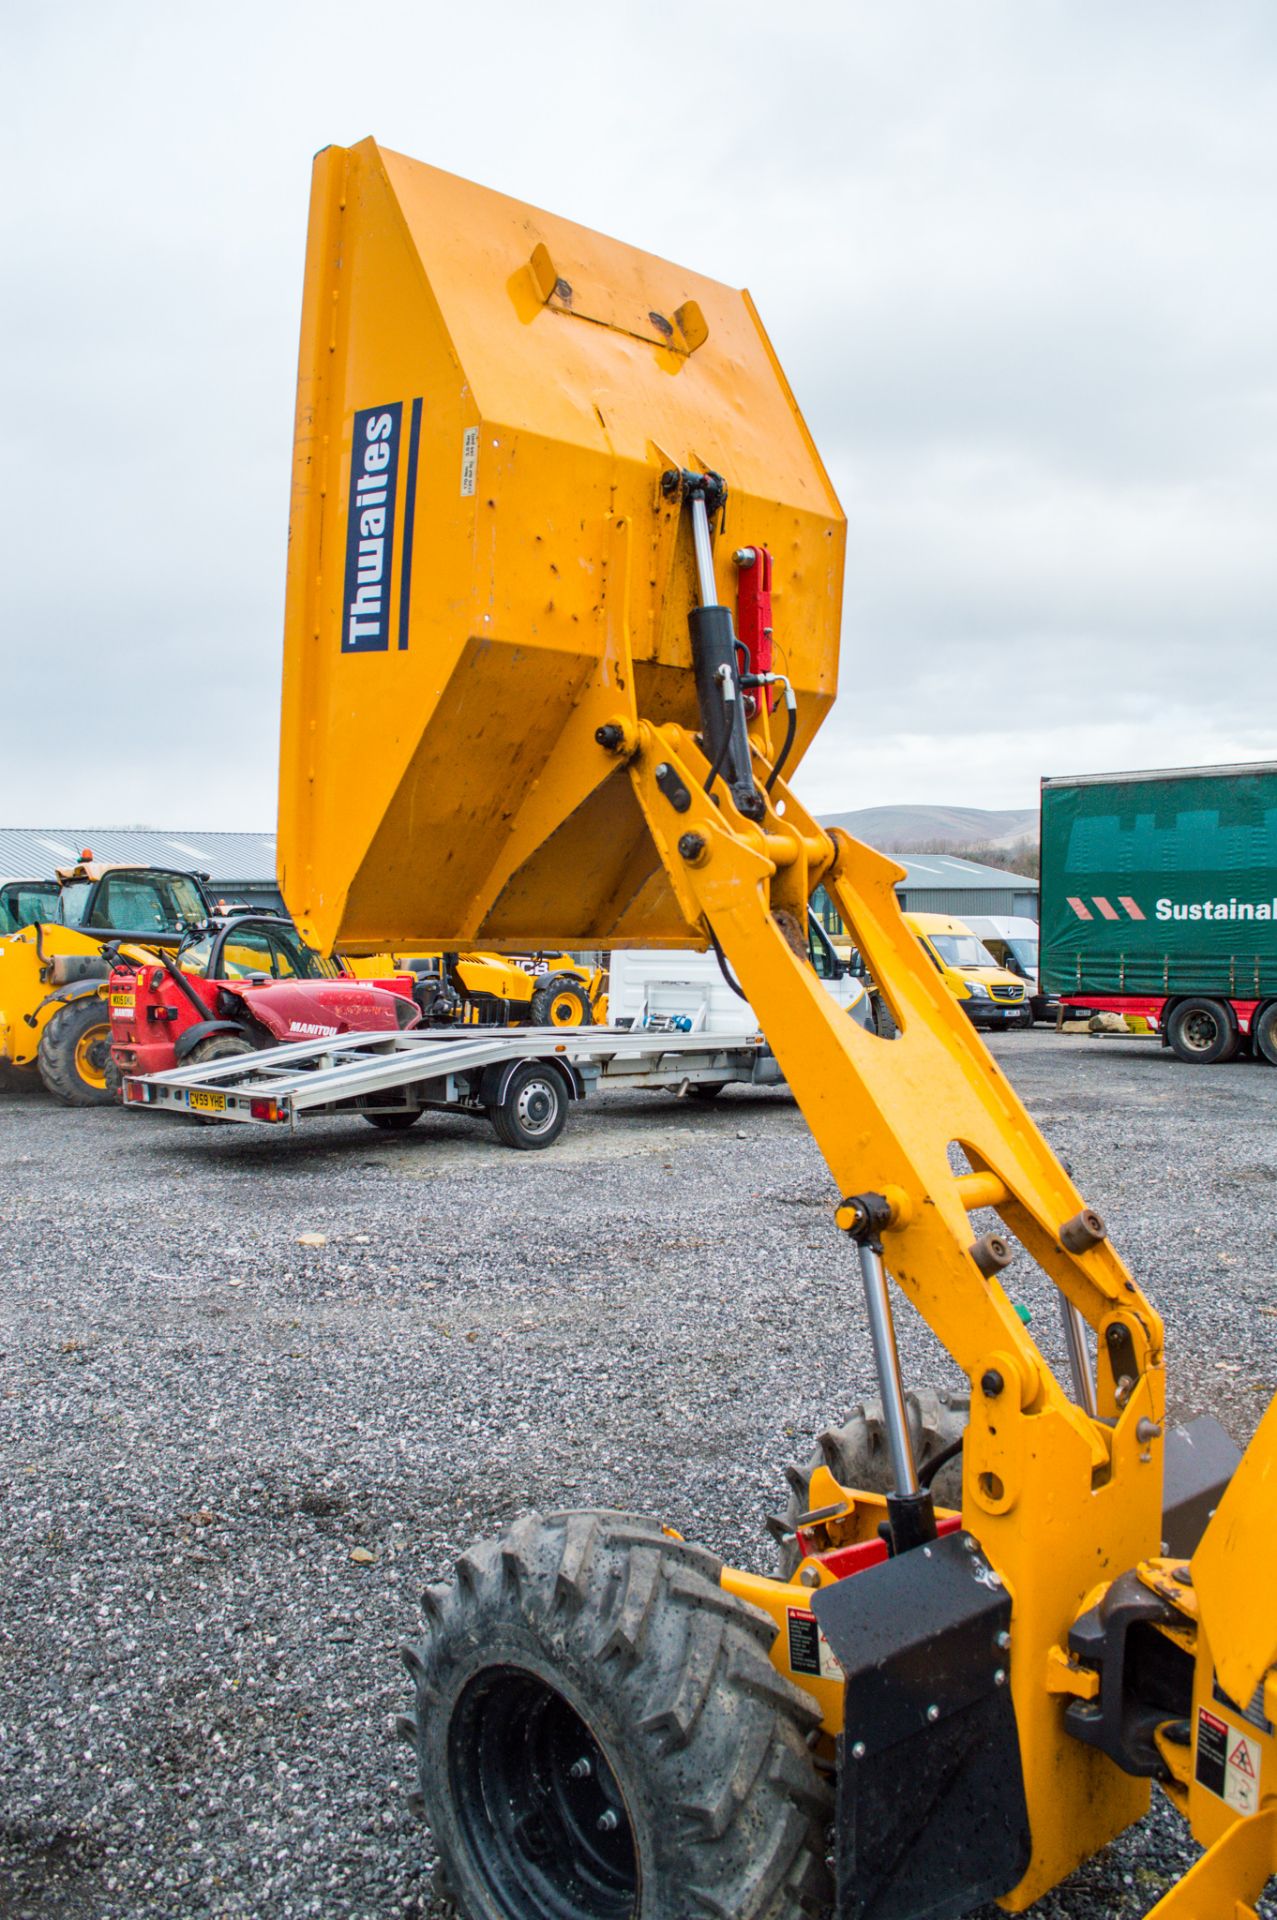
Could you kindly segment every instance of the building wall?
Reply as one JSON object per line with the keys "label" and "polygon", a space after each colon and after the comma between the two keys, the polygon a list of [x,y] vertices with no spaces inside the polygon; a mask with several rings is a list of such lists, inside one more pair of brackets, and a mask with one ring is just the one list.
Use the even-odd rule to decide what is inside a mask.
{"label": "building wall", "polygon": [[971,915],[1038,918],[1037,895],[1031,892],[1018,892],[1009,888],[926,888],[912,886],[897,890],[904,911],[942,914],[961,919]]}
{"label": "building wall", "polygon": [[[1025,917],[1037,921],[1039,917],[1038,895],[1032,888],[1021,891],[1011,887],[929,888],[910,886],[896,889],[903,911],[943,914],[961,920],[968,916]],[[823,886],[813,897],[813,908],[830,935],[841,935],[846,929]]]}

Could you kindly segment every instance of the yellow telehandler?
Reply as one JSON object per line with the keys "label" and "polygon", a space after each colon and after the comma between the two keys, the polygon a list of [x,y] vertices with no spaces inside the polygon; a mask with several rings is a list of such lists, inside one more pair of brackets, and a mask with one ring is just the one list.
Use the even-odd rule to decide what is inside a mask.
{"label": "yellow telehandler", "polygon": [[87,848],[78,864],[58,869],[56,883],[17,883],[5,893],[9,920],[34,911],[42,917],[0,932],[0,1067],[37,1072],[48,1090],[67,1105],[105,1105],[113,1102],[109,976],[117,957],[143,965],[156,959],[155,940],[175,944],[185,930],[211,918],[217,907],[199,875],[186,871],[95,861]]}
{"label": "yellow telehandler", "polygon": [[[462,1024],[584,1026],[607,1023],[607,973],[605,968],[587,966],[567,954],[534,953],[510,957],[492,952],[440,952],[427,955],[402,956],[392,964],[438,983],[437,1001],[450,1006]],[[359,977],[372,977],[386,971],[387,956],[354,956],[348,962]]]}
{"label": "yellow telehandler", "polygon": [[[849,1287],[863,1290],[880,1390],[872,1427],[830,1442],[799,1484],[773,1575],[736,1569],[649,1516],[594,1510],[531,1514],[461,1556],[452,1582],[427,1589],[421,1630],[406,1650],[420,1798],[459,1909],[473,1920],[761,1920],[947,1920],[990,1901],[1024,1912],[1147,1810],[1153,1782],[1187,1818],[1205,1853],[1156,1905],[1157,1920],[1248,1920],[1277,1862],[1277,1402],[1238,1463],[1213,1427],[1167,1435],[1164,1330],[1156,1310],[901,918],[893,862],[812,819],[787,782],[835,697],[845,519],[749,296],[365,141],[315,161],[301,341],[286,627],[280,844],[282,885],[294,918],[321,951],[708,945],[750,1000],[826,1160]],[[891,1011],[894,1038],[840,1015],[813,972],[802,931],[816,886],[827,890]],[[932,1327],[968,1384],[942,1407],[901,1382],[892,1291]],[[1060,1380],[1008,1293],[1011,1263],[1059,1300],[1070,1365]],[[839,1285],[817,1310],[824,1337],[838,1337]]]}

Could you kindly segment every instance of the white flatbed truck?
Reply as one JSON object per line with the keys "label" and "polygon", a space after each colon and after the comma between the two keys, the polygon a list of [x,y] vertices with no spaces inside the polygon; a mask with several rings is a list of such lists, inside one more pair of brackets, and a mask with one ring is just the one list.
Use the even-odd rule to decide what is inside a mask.
{"label": "white flatbed truck", "polygon": [[[708,989],[694,954],[648,955],[629,1025],[570,1028],[450,1028],[350,1034],[300,1042],[124,1079],[122,1091],[125,1107],[231,1122],[297,1126],[304,1117],[357,1114],[386,1131],[406,1130],[427,1110],[484,1113],[505,1145],[526,1150],[548,1146],[562,1131],[571,1102],[582,1100],[599,1085],[711,1096],[729,1084],[778,1085],[781,1072],[746,1002],[728,1004]],[[828,983],[853,1018],[867,1019],[867,997],[860,983],[845,977]]]}

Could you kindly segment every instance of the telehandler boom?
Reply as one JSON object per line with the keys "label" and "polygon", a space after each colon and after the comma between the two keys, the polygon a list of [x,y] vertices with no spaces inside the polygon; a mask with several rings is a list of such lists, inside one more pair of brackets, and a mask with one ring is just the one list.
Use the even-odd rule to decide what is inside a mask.
{"label": "telehandler boom", "polygon": [[[1244,1920],[1277,1862],[1277,1407],[1270,1408],[1227,1489],[1167,1470],[1163,1323],[900,917],[892,862],[810,818],[787,783],[833,700],[845,521],[749,296],[365,142],[316,159],[304,299],[287,610],[280,841],[282,885],[295,919],[320,948],[713,946],[754,1007],[831,1171],[831,1207],[868,1310],[891,1472],[886,1486],[844,1485],[818,1466],[776,1579],[734,1570],[645,1517],[588,1511],[527,1517],[458,1561],[455,1584],[427,1591],[423,1635],[407,1649],[421,1799],[458,1903],[475,1920],[787,1920],[833,1908],[840,1920],[940,1920],[992,1900],[1022,1912],[1144,1812],[1157,1780],[1208,1851],[1156,1908],[1158,1920]],[[938,1508],[914,1439],[895,1346],[891,1286],[932,1328],[969,1383],[959,1512]],[[811,970],[803,935],[810,896],[823,883],[866,960],[899,1030],[890,1041],[840,1016]],[[1011,1260],[1058,1293],[1071,1367],[1058,1381],[1003,1284]],[[833,1813],[835,1886],[828,1882],[825,1830]]]}

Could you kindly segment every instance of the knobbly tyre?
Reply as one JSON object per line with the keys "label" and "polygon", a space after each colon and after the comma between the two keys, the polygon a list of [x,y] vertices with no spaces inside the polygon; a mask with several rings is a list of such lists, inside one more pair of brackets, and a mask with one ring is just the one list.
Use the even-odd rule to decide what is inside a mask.
{"label": "knobbly tyre", "polygon": [[[596,1511],[528,1515],[460,1557],[453,1582],[426,1591],[422,1631],[407,1649],[419,1797],[459,1908],[474,1920],[792,1920],[833,1907],[840,1920],[944,1920],[993,1899],[1022,1912],[1145,1812],[1156,1780],[1208,1850],[1155,1909],[1159,1920],[1249,1916],[1277,1858],[1276,1406],[1238,1465],[1215,1431],[1167,1440],[1162,1322],[900,917],[892,862],[810,818],[787,784],[830,704],[836,680],[845,522],[748,296],[367,143],[316,159],[303,317],[286,632],[280,839],[283,893],[319,948],[712,946],[755,1010],[829,1166],[831,1207],[867,1305],[881,1405],[828,1448],[809,1470],[773,1577],[733,1569],[648,1516]],[[802,935],[812,891],[824,884],[898,1029],[890,1040],[843,1018],[815,977]],[[924,1448],[926,1391],[904,1392],[887,1277],[941,1339],[969,1386]],[[1038,1267],[1058,1291],[1071,1363],[1057,1381],[1001,1281],[1011,1260]],[[937,1507],[931,1480],[961,1442],[960,1507]],[[414,581],[412,560],[429,528],[431,571]],[[990,1208],[1000,1229],[975,1235],[968,1216]]]}

